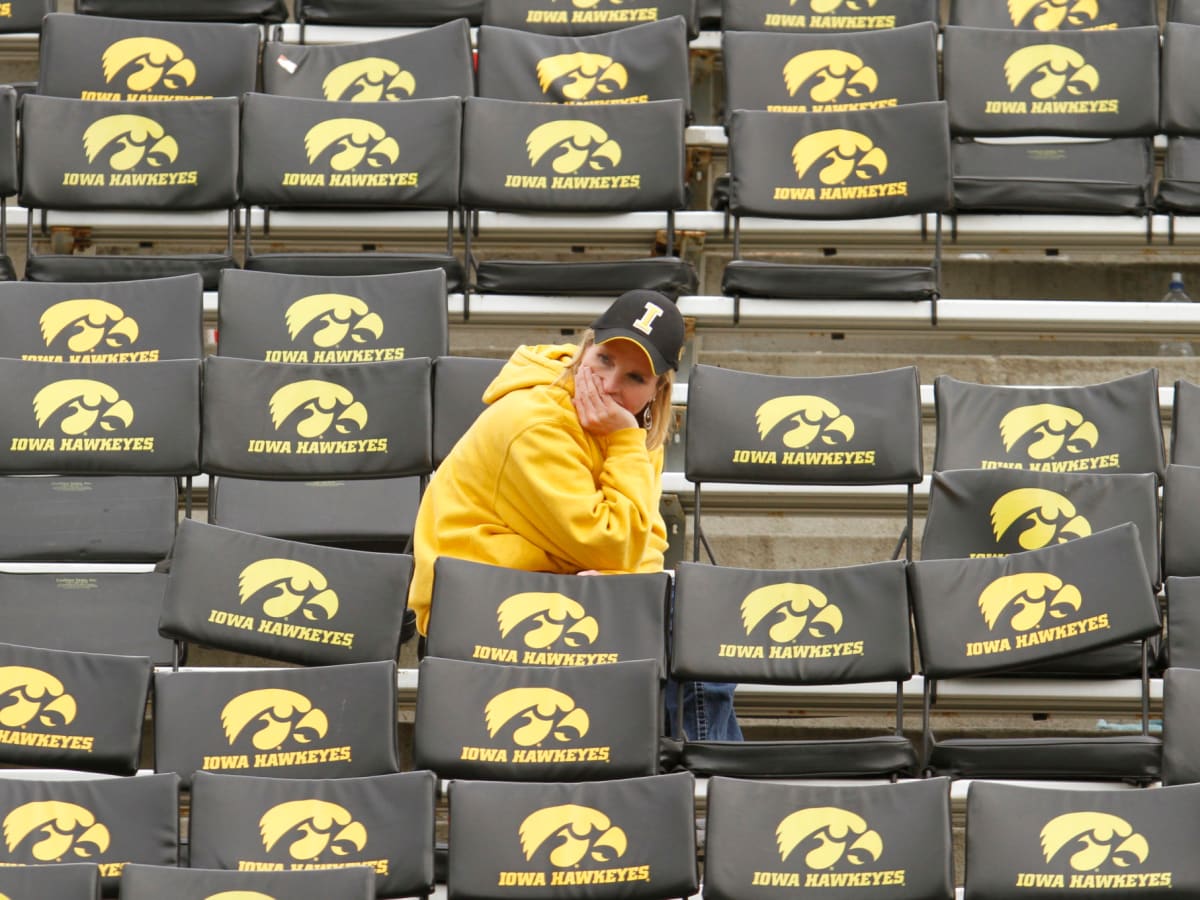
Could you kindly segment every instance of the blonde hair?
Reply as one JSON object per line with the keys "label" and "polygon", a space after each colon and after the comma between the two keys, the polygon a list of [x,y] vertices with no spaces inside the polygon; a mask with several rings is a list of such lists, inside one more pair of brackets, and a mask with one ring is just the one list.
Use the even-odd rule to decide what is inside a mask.
{"label": "blonde hair", "polygon": [[[657,377],[656,393],[647,407],[651,420],[647,432],[646,447],[651,450],[663,446],[667,440],[674,422],[671,406],[675,371],[668,368],[665,372]],[[574,380],[584,354],[594,343],[594,331],[589,328],[583,332],[576,355],[562,376],[564,380],[568,375]],[[635,415],[641,427],[644,412],[640,412]]]}

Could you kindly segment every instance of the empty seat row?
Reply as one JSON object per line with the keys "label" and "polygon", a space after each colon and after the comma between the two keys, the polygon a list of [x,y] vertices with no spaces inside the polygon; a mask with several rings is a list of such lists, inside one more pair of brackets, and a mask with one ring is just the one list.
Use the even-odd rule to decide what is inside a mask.
{"label": "empty seat row", "polygon": [[[526,27],[577,32],[602,28],[617,28],[655,15],[665,4],[635,3],[618,13],[578,2],[572,10],[558,10],[548,4],[521,0],[454,0],[448,3],[408,0],[388,3],[381,0],[301,0],[296,6],[296,20],[303,23],[369,26],[429,26],[456,17],[469,17],[474,25],[495,18],[519,23]],[[683,14],[726,29],[758,30],[773,29],[827,31],[889,28],[915,21],[938,21],[936,0],[889,0],[866,8],[835,0],[809,0],[799,9],[776,0],[674,0],[664,14]],[[1045,5],[1029,0],[1013,3],[1004,11],[986,0],[952,0],[949,23],[1048,30],[1117,27],[1156,23],[1158,5],[1152,0]],[[77,13],[115,16],[212,21],[283,22],[289,13],[282,0],[220,0],[198,7],[187,4],[165,6],[144,0],[75,0]],[[14,0],[10,30],[36,29],[39,17],[54,7],[48,0]],[[1167,12],[1168,21],[1189,21],[1199,16],[1192,0],[1170,0]]]}

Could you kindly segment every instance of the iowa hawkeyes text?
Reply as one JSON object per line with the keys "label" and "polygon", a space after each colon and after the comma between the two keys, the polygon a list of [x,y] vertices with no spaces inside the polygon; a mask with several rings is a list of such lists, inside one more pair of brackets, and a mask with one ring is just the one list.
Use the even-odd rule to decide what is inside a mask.
{"label": "iowa hawkeyes text", "polygon": [[1099,100],[1077,100],[1057,101],[991,100],[986,102],[985,115],[1047,115],[1116,114],[1120,112],[1118,99],[1101,99]]}
{"label": "iowa hawkeyes text", "polygon": [[1028,888],[1062,888],[1086,890],[1109,889],[1148,888],[1172,888],[1172,872],[1153,872],[1146,873],[1112,874],[1072,874],[1068,880],[1062,874],[1052,873],[1018,873],[1015,887]]}
{"label": "iowa hawkeyes text", "polygon": [[1107,613],[1083,619],[1079,621],[1050,627],[1017,635],[1012,639],[1005,637],[993,640],[966,643],[966,656],[974,656],[1001,653],[1033,646],[1060,641],[1094,631],[1110,629]]}
{"label": "iowa hawkeyes text", "polygon": [[555,24],[578,23],[627,24],[658,21],[659,15],[658,8],[587,10],[528,10],[525,23],[540,23]]}
{"label": "iowa hawkeyes text", "polygon": [[853,451],[784,451],[780,454],[776,451],[750,450],[733,450],[732,463],[833,466],[852,465],[875,465],[875,450]]}
{"label": "iowa hawkeyes text", "polygon": [[637,881],[651,881],[650,865],[639,866],[589,870],[559,870],[549,873],[549,879],[546,872],[511,872],[503,871],[499,873],[498,887],[538,886],[557,886],[623,883]]}
{"label": "iowa hawkeyes text", "polygon": [[809,187],[774,187],[773,200],[810,201],[822,202],[867,199],[876,199],[886,197],[908,197],[908,181],[900,181],[877,184],[840,185],[818,188]]}
{"label": "iowa hawkeyes text", "polygon": [[9,452],[154,452],[154,436],[145,437],[119,437],[97,438],[76,437],[50,438],[12,438]]}
{"label": "iowa hawkeyes text", "polygon": [[887,870],[883,871],[851,872],[808,872],[802,879],[800,873],[792,872],[772,872],[754,871],[751,884],[755,886],[775,887],[812,888],[899,886],[905,885],[906,870]]}
{"label": "iowa hawkeyes text", "polygon": [[180,185],[198,185],[198,171],[194,170],[169,172],[120,172],[104,173],[64,172],[62,184],[66,186],[113,187],[164,187]]}
{"label": "iowa hawkeyes text", "polygon": [[326,441],[320,440],[267,440],[253,439],[248,442],[248,452],[253,453],[286,455],[384,453],[388,452],[388,438],[383,438],[369,439],[333,440]]}
{"label": "iowa hawkeyes text", "polygon": [[791,14],[767,13],[764,18],[764,28],[806,28],[810,29],[858,31],[889,29],[895,28],[895,15],[852,16]]}
{"label": "iowa hawkeyes text", "polygon": [[208,623],[257,632],[269,635],[315,643],[351,648],[353,644],[354,633],[338,631],[263,619],[211,609]]}
{"label": "iowa hawkeyes text", "polygon": [[204,755],[200,768],[206,771],[235,770],[267,768],[286,766],[313,765],[334,762],[352,762],[351,746],[341,746],[328,748],[298,751],[269,752],[249,754]]}
{"label": "iowa hawkeyes text", "polygon": [[640,175],[600,176],[568,176],[562,175],[550,177],[535,175],[521,175],[507,174],[505,178],[504,187],[511,188],[541,190],[595,190],[640,189]]}

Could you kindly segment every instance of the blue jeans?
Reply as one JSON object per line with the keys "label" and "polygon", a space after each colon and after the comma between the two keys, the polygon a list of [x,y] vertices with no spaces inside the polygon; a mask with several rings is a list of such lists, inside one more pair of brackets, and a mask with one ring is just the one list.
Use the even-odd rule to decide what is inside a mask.
{"label": "blue jeans", "polygon": [[[743,736],[735,714],[733,702],[734,685],[725,683],[689,682],[684,684],[683,701],[683,728],[685,737],[690,740],[718,740],[741,741]],[[671,737],[680,738],[676,731],[678,682],[668,678],[665,691],[666,723],[667,732]]]}

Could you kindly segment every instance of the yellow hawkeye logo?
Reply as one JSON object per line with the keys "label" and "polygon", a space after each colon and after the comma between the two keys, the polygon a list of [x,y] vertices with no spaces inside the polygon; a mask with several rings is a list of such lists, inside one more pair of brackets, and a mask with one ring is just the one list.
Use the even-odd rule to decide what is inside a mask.
{"label": "yellow hawkeye logo", "polygon": [[1106,813],[1081,811],[1058,816],[1046,824],[1041,831],[1041,846],[1047,862],[1051,861],[1064,849],[1072,851],[1069,860],[1071,868],[1080,872],[1090,872],[1109,862],[1114,866],[1124,869],[1145,862],[1149,855],[1148,841],[1122,818]]}
{"label": "yellow hawkeye logo", "polygon": [[1025,550],[1037,549],[1092,534],[1092,528],[1087,519],[1077,514],[1075,506],[1065,497],[1053,491],[1039,488],[1023,488],[1007,492],[996,501],[991,510],[991,524],[997,543],[1021,522],[1024,527],[1018,537],[1019,546]]}
{"label": "yellow hawkeye logo", "polygon": [[816,442],[830,447],[844,445],[853,438],[855,430],[853,421],[841,412],[837,405],[822,397],[811,395],[792,395],[774,398],[760,405],[756,413],[756,421],[760,437],[763,440],[783,422],[794,423],[793,427],[783,435],[782,441],[785,446],[794,449],[805,448]]}
{"label": "yellow hawkeye logo", "polygon": [[536,68],[537,77],[543,93],[549,93],[552,87],[557,86],[565,99],[576,101],[587,99],[593,91],[602,96],[610,96],[626,88],[629,78],[626,68],[620,63],[605,55],[580,51],[548,57],[539,61]]}
{"label": "yellow hawkeye logo", "polygon": [[1003,576],[990,583],[979,596],[978,605],[989,630],[993,630],[1003,614],[1009,614],[1009,626],[1015,632],[1027,632],[1037,627],[1048,613],[1054,619],[1062,619],[1082,608],[1082,596],[1080,590],[1052,573],[1042,572],[1031,572]]}
{"label": "yellow hawkeye logo", "polygon": [[621,163],[622,152],[620,147],[599,125],[583,120],[556,120],[536,127],[526,138],[526,147],[531,165],[536,167],[542,159],[552,153],[552,168],[557,174],[566,175],[584,170],[603,171],[614,168]]}
{"label": "yellow hawkeye logo", "polygon": [[63,858],[85,860],[92,859],[107,850],[111,841],[110,831],[97,820],[93,813],[81,806],[63,801],[34,801],[16,808],[5,817],[3,824],[4,839],[10,853],[15,853],[22,844],[32,841],[29,851],[38,863],[62,862]]}
{"label": "yellow hawkeye logo", "polygon": [[83,134],[83,147],[89,163],[94,163],[103,153],[107,153],[108,164],[113,170],[121,172],[128,171],[144,161],[149,166],[158,168],[175,161],[180,153],[178,144],[159,123],[145,116],[130,114],[119,114],[101,118],[90,125]]}
{"label": "yellow hawkeye logo", "polygon": [[875,70],[865,64],[861,57],[846,51],[833,49],[808,51],[795,56],[786,63],[783,69],[783,76],[789,95],[794,96],[803,87],[810,84],[809,97],[815,103],[831,103],[843,97],[852,100],[859,100],[874,93],[878,87],[879,79]]}
{"label": "yellow hawkeye logo", "polygon": [[1067,94],[1077,97],[1095,92],[1099,86],[1100,80],[1098,71],[1084,59],[1082,55],[1072,48],[1051,44],[1026,46],[1012,54],[1006,61],[1004,66],[1006,81],[1011,92],[1016,93],[1024,84],[1034,99],[1045,100],[1057,97],[1065,90]]}
{"label": "yellow hawkeye logo", "polygon": [[1012,410],[1003,417],[999,425],[1000,435],[1006,451],[1010,452],[1020,443],[1033,438],[1025,451],[1032,460],[1049,460],[1064,449],[1070,454],[1077,455],[1097,447],[1100,437],[1097,427],[1076,410],[1058,405],[1045,403],[1019,407]]}
{"label": "yellow hawkeye logo", "polygon": [[289,738],[298,744],[307,744],[326,735],[329,725],[326,715],[312,704],[308,698],[294,691],[274,688],[250,691],[236,696],[226,704],[221,713],[221,720],[227,740],[232,746],[244,732],[254,728],[252,743],[256,749],[265,751],[280,747]]}
{"label": "yellow hawkeye logo", "polygon": [[106,348],[119,349],[132,345],[139,337],[139,327],[136,321],[115,304],[103,300],[91,298],[64,300],[48,308],[40,317],[40,329],[45,344],[49,348],[66,333],[66,343],[69,350],[75,353],[90,353],[102,345]]}
{"label": "yellow hawkeye logo", "polygon": [[1093,23],[1100,13],[1098,0],[1008,0],[1008,9],[1014,27],[1019,27],[1032,17],[1032,25],[1039,31],[1057,31],[1064,23],[1071,27],[1081,28]]}
{"label": "yellow hawkeye logo", "polygon": [[581,738],[587,734],[590,723],[587,713],[567,694],[550,688],[529,687],[512,689],[495,696],[485,707],[485,720],[489,735],[493,738],[510,723],[524,722],[515,728],[512,737],[516,744],[523,747],[537,746],[550,737],[563,744]]}
{"label": "yellow hawkeye logo", "polygon": [[102,55],[102,66],[106,82],[110,83],[122,73],[134,67],[126,79],[126,87],[132,92],[149,92],[157,86],[176,92],[192,85],[197,77],[197,68],[179,46],[162,38],[144,37],[134,37],[117,41],[108,47]]}
{"label": "yellow hawkeye logo", "polygon": [[806,854],[804,861],[807,867],[813,869],[828,869],[843,860],[854,866],[861,866],[878,860],[883,852],[882,839],[860,815],[835,807],[816,807],[798,810],[782,820],[775,831],[778,849],[783,862],[799,845],[815,842],[816,846]]}
{"label": "yellow hawkeye logo", "polygon": [[360,344],[381,338],[384,330],[383,320],[369,308],[365,302],[354,296],[337,293],[321,293],[300,298],[289,306],[285,314],[285,320],[290,338],[294,341],[307,330],[316,329],[312,335],[312,341],[315,346],[322,348],[336,347],[348,338],[354,343]]}
{"label": "yellow hawkeye logo", "polygon": [[274,427],[278,430],[287,422],[303,414],[294,427],[301,437],[310,439],[322,436],[331,428],[337,433],[343,435],[357,433],[366,427],[368,416],[365,406],[356,400],[347,388],[316,379],[308,379],[283,386],[272,395],[269,406]]}
{"label": "yellow hawkeye logo", "polygon": [[516,629],[528,626],[521,638],[526,647],[537,650],[549,648],[560,642],[565,646],[572,649],[589,646],[599,638],[599,626],[595,618],[588,615],[581,604],[559,593],[547,592],[524,592],[509,597],[500,604],[497,610],[497,619],[501,637],[506,638]]}
{"label": "yellow hawkeye logo", "polygon": [[260,603],[264,614],[273,618],[285,618],[298,611],[309,621],[328,621],[336,616],[339,606],[338,594],[329,588],[326,577],[316,568],[299,561],[279,558],[267,558],[255,562],[243,569],[239,577],[239,597],[241,605],[250,602]]}
{"label": "yellow hawkeye logo", "polygon": [[133,407],[126,401],[121,399],[117,391],[105,383],[88,379],[67,379],[50,384],[38,391],[33,400],[34,413],[39,429],[55,418],[63,433],[71,436],[84,434],[97,424],[104,432],[114,432],[130,427],[134,418]]}
{"label": "yellow hawkeye logo", "polygon": [[260,819],[260,832],[265,850],[270,852],[283,841],[290,857],[296,861],[309,862],[318,860],[327,850],[335,856],[342,857],[364,850],[368,839],[367,830],[345,808],[332,802],[310,799],[282,803],[267,811]]}
{"label": "yellow hawkeye logo", "polygon": [[519,827],[521,846],[527,860],[531,860],[539,849],[555,838],[558,843],[549,851],[549,862],[557,868],[571,868],[585,861],[605,864],[619,858],[626,852],[628,841],[625,832],[612,824],[608,816],[596,809],[574,804],[542,808],[528,816]]}
{"label": "yellow hawkeye logo", "polygon": [[35,668],[23,666],[0,666],[0,724],[8,728],[17,728],[36,723],[44,727],[53,728],[71,723],[77,715],[77,704],[73,697],[67,693],[61,681],[53,675]]}
{"label": "yellow hawkeye logo", "polygon": [[332,101],[370,102],[403,100],[412,97],[416,91],[416,81],[411,72],[403,69],[395,61],[377,57],[364,57],[341,65],[331,70],[321,84],[325,99]]}
{"label": "yellow hawkeye logo", "polygon": [[868,181],[886,173],[888,166],[888,157],[882,149],[874,145],[872,139],[862,133],[845,129],[831,129],[812,133],[799,140],[792,148],[792,160],[798,177],[803,181],[810,170],[820,166],[818,177],[823,185],[843,185],[852,177],[862,181]]}
{"label": "yellow hawkeye logo", "polygon": [[771,640],[777,643],[791,643],[805,633],[815,638],[826,639],[841,631],[844,619],[841,611],[829,601],[825,594],[811,585],[789,582],[764,586],[746,596],[741,605],[742,622],[748,636],[771,615],[775,620],[768,633]]}
{"label": "yellow hawkeye logo", "polygon": [[379,124],[363,119],[342,117],[323,121],[309,129],[305,137],[305,148],[309,163],[314,164],[323,157],[328,156],[328,163],[333,170],[340,172],[351,172],[364,163],[370,168],[376,169],[396,164],[400,156],[398,143]]}

